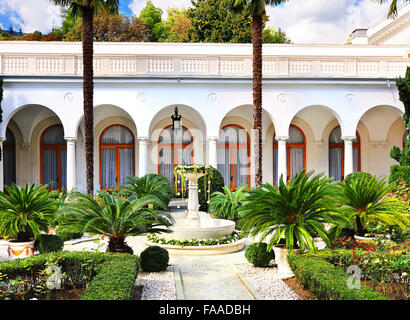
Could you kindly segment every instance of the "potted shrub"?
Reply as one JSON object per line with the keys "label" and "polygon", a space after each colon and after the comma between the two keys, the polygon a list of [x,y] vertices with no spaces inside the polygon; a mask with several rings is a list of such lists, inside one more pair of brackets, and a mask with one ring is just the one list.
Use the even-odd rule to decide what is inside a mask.
{"label": "potted shrub", "polygon": [[[243,232],[254,237],[259,237],[260,242],[265,241],[268,245],[268,250],[274,249],[278,270],[284,273],[291,272],[287,260],[287,254],[291,252],[316,251],[315,240],[317,234],[329,246],[329,239],[324,228],[325,223],[338,223],[339,217],[334,204],[334,197],[337,191],[331,178],[325,177],[321,174],[313,176],[313,171],[307,173],[303,171],[293,176],[288,186],[281,176],[278,188],[264,183],[260,189],[249,190],[243,200],[243,204],[239,211],[239,224]],[[280,244],[282,240],[286,244]]]}
{"label": "potted shrub", "polygon": [[34,240],[39,238],[42,231],[46,232],[50,224],[54,219],[56,210],[56,202],[50,197],[46,186],[38,186],[26,184],[26,187],[20,187],[14,184],[5,188],[6,192],[0,192],[0,233],[7,237],[9,240],[8,252],[11,259],[30,256],[34,254]]}
{"label": "potted shrub", "polygon": [[[107,252],[128,253],[132,251],[125,241],[126,236],[135,236],[147,233],[170,232],[166,227],[172,225],[172,219],[167,212],[155,209],[160,208],[164,209],[164,204],[155,196],[147,196],[139,198],[132,196],[126,198],[100,191],[95,199],[86,194],[79,193],[75,193],[76,200],[64,207],[61,213],[59,228],[60,232],[87,233],[94,235],[101,235],[109,238]],[[153,204],[154,209],[148,207],[148,204]]]}
{"label": "potted shrub", "polygon": [[341,190],[340,206],[340,210],[347,218],[349,222],[347,227],[354,230],[354,237],[358,240],[366,240],[375,239],[372,237],[368,237],[368,228],[370,223],[376,223],[380,221],[387,225],[397,225],[404,229],[408,228],[409,222],[408,218],[403,214],[402,205],[396,198],[384,198],[391,188],[386,182],[386,178],[378,180],[376,176],[372,176],[369,180],[365,179],[363,180],[355,179],[348,183],[338,183]]}

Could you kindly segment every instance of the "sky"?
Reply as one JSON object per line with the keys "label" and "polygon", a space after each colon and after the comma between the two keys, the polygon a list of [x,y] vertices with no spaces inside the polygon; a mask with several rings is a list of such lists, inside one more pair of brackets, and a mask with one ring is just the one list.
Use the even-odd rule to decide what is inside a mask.
{"label": "sky", "polygon": [[[372,24],[386,15],[388,11],[388,4],[381,5],[371,0],[290,0],[280,7],[267,7],[267,14],[269,18],[268,24],[276,28],[281,28],[294,43],[345,43],[350,33],[356,28],[367,28]],[[48,0],[0,0],[0,28],[8,30],[11,25],[15,31],[21,30],[26,34],[37,30],[43,33],[49,33],[52,28],[61,26],[62,22],[60,8],[54,5]],[[148,0],[120,0],[120,12],[126,15],[138,15]],[[155,6],[163,10],[165,19],[167,8],[171,6],[179,8],[191,6],[191,0],[152,0]]]}

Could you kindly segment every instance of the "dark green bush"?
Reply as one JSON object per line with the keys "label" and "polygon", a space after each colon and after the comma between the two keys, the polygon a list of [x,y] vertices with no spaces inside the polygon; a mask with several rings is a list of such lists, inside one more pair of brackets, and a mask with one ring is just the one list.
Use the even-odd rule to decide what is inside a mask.
{"label": "dark green bush", "polygon": [[246,247],[245,254],[246,259],[256,267],[267,267],[270,261],[274,259],[275,257],[274,251],[272,250],[268,252],[267,249],[267,244],[265,243],[253,243]]}
{"label": "dark green bush", "polygon": [[57,228],[56,233],[56,235],[60,236],[60,237],[64,242],[67,241],[81,238],[82,236],[83,238],[83,233],[80,232],[76,233],[64,231],[60,228]]}
{"label": "dark green bush", "polygon": [[[350,289],[347,287],[349,276],[344,270],[323,259],[310,255],[312,254],[289,254],[288,257],[289,264],[297,279],[303,286],[309,289],[316,298],[323,300],[388,300],[387,298],[372,289],[361,284],[360,290],[356,289]],[[332,255],[332,252],[326,252],[325,255]],[[327,259],[331,259],[331,257],[326,256]],[[322,255],[322,258],[326,257]]]}
{"label": "dark green bush", "polygon": [[370,173],[364,172],[354,172],[347,175],[344,180],[345,184],[351,184],[349,183],[353,180],[357,180],[358,182],[362,180],[369,180],[373,177],[372,176]]}
{"label": "dark green bush", "polygon": [[38,250],[40,254],[52,252],[57,252],[63,250],[64,246],[64,241],[57,235],[42,234],[38,242]]}
{"label": "dark green bush", "polygon": [[389,182],[392,183],[400,180],[403,179],[407,185],[410,185],[410,166],[404,166],[396,165],[392,165],[390,168],[390,173]]}
{"label": "dark green bush", "polygon": [[208,180],[211,176],[210,183],[210,194],[214,193],[214,192],[218,191],[223,193],[224,192],[223,188],[225,185],[223,177],[221,173],[215,168],[211,168],[211,172],[208,174],[199,178],[198,181],[198,197],[200,206],[199,210],[202,211],[208,212],[208,188],[205,189],[205,184]]}
{"label": "dark green bush", "polygon": [[141,262],[141,267],[143,271],[148,272],[157,272],[166,270],[169,260],[169,254],[167,250],[158,246],[150,246],[141,252],[140,256]]}

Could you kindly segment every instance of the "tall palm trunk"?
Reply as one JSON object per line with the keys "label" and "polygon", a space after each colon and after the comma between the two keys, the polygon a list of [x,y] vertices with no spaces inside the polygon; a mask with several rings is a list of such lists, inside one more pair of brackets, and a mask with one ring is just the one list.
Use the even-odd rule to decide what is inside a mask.
{"label": "tall palm trunk", "polygon": [[253,115],[254,119],[254,131],[253,135],[254,139],[253,143],[254,147],[255,171],[255,187],[260,188],[262,181],[262,41],[262,15],[254,15],[252,20],[253,34],[252,32],[253,55],[253,97],[254,111]]}
{"label": "tall palm trunk", "polygon": [[82,12],[83,16],[82,33],[83,63],[83,88],[84,110],[85,138],[86,168],[87,194],[93,195],[94,187],[94,160],[93,147],[94,143],[93,130],[93,92],[94,88],[93,77],[93,9],[89,7],[83,7]]}

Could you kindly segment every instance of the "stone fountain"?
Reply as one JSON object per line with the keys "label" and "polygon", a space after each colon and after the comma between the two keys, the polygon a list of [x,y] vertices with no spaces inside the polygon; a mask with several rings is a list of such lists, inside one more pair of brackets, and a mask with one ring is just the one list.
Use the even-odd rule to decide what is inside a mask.
{"label": "stone fountain", "polygon": [[[198,186],[198,179],[206,174],[205,173],[195,172],[181,172],[189,182],[188,187],[188,199],[174,199],[170,204],[170,213],[174,220],[174,224],[169,227],[172,233],[163,233],[159,236],[168,240],[189,240],[193,239],[202,240],[217,239],[233,234],[235,227],[235,222],[229,220],[212,218],[207,212],[199,211]],[[159,245],[174,253],[180,254],[201,255],[220,254],[238,251],[244,247],[244,241],[241,240],[232,244],[209,246],[187,247],[181,247],[166,245]]]}

